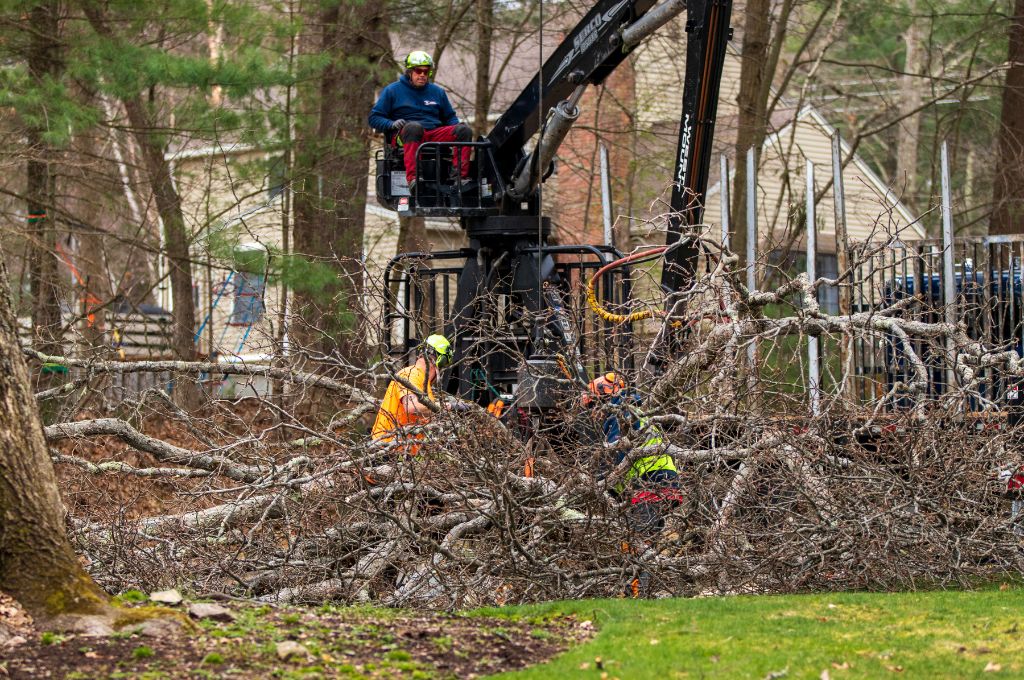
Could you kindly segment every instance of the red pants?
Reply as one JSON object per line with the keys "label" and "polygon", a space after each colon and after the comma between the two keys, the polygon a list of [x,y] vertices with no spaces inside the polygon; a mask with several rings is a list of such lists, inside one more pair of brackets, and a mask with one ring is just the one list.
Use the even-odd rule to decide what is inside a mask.
{"label": "red pants", "polygon": [[[416,154],[422,142],[451,142],[458,141],[455,132],[456,125],[450,125],[423,131],[421,139],[419,134],[409,134],[415,139],[407,139],[400,133],[402,137],[404,154],[403,158],[406,171],[407,181],[411,182],[415,178],[416,162]],[[468,178],[471,150],[470,146],[460,148],[459,159],[453,158],[453,166],[459,167],[461,178]],[[469,138],[460,141],[470,141]],[[407,132],[403,128],[402,133]]]}

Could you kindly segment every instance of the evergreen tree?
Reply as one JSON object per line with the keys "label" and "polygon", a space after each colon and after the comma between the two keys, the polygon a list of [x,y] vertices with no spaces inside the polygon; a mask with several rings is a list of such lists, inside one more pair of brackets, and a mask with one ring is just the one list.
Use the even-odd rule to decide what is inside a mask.
{"label": "evergreen tree", "polygon": [[[163,239],[169,264],[174,323],[172,345],[179,359],[194,358],[196,317],[192,266],[198,232],[187,224],[167,154],[174,144],[264,142],[269,131],[268,109],[256,95],[288,81],[287,75],[262,48],[268,19],[243,2],[188,0],[174,0],[157,6],[125,0],[109,2],[83,2],[81,8],[94,34],[82,39],[76,62],[76,74],[97,91],[117,98],[123,105],[130,130],[139,149],[163,229]],[[225,25],[232,49],[212,61],[202,48],[209,44],[203,39],[212,25]],[[197,392],[179,384],[181,402],[195,407]]]}

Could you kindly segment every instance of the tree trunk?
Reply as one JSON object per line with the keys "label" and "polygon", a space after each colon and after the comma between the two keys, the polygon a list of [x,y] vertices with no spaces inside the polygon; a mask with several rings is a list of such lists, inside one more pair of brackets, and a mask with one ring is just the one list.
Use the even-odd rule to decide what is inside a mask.
{"label": "tree trunk", "polygon": [[18,600],[34,617],[47,622],[63,615],[107,614],[107,597],[82,568],[66,536],[63,513],[54,470],[47,448],[26,365],[19,346],[15,319],[4,261],[0,259],[0,402],[0,558],[0,589]]}
{"label": "tree trunk", "polygon": [[[221,58],[224,39],[224,24],[219,22],[215,23],[211,21],[209,27],[207,38],[207,44],[210,62],[214,65],[218,64]],[[212,106],[217,107],[221,106],[223,97],[223,87],[219,84],[215,84],[210,87],[209,101]],[[208,15],[213,16],[215,9],[213,0],[206,0],[206,8]]]}
{"label": "tree trunk", "polygon": [[[29,145],[29,154],[26,170],[26,203],[28,218],[28,232],[31,236],[30,279],[32,307],[33,344],[36,349],[51,355],[62,355],[62,321],[59,302],[61,285],[56,254],[57,230],[55,220],[55,167],[57,151],[43,139],[46,130],[30,125],[26,132]],[[47,83],[59,79],[64,67],[60,51],[59,20],[59,1],[49,0],[35,5],[29,13],[30,35],[27,58],[29,73],[40,92],[46,92]],[[48,388],[58,375],[54,373],[41,373],[38,386],[42,389]]]}
{"label": "tree trunk", "polygon": [[399,225],[398,253],[413,252],[429,250],[430,243],[427,237],[427,233],[425,221],[424,217],[417,217],[399,216]]}
{"label": "tree trunk", "polygon": [[916,17],[916,0],[909,0],[908,9],[911,16],[911,22],[904,36],[906,50],[904,72],[900,79],[900,98],[899,113],[901,120],[898,132],[896,186],[904,188],[902,200],[912,207],[917,207],[917,172],[918,148],[920,140],[921,114],[920,109],[922,101],[922,74],[923,57],[921,29],[920,21]]}
{"label": "tree trunk", "polygon": [[771,5],[770,0],[750,0],[747,5],[742,46],[740,84],[737,100],[739,110],[737,136],[735,148],[735,175],[733,196],[731,250],[740,257],[739,267],[746,267],[747,233],[746,217],[747,205],[747,150],[752,147],[759,151],[767,130],[767,103],[771,71],[768,67],[768,54],[771,17],[770,13]]}
{"label": "tree trunk", "polygon": [[[195,303],[193,295],[193,276],[191,267],[190,238],[178,194],[172,180],[170,164],[165,158],[163,146],[156,137],[157,132],[141,98],[137,96],[123,101],[133,132],[141,151],[159,215],[163,224],[164,244],[168,260],[173,308],[172,347],[179,360],[190,361],[195,358]],[[188,410],[199,407],[200,397],[198,386],[182,377],[175,382],[174,394],[176,403]]]}
{"label": "tree trunk", "polygon": [[1008,70],[1002,99],[1001,122],[998,147],[999,153],[994,180],[993,211],[990,226],[990,234],[1011,234],[1024,232],[1024,0],[1015,0],[1013,15],[1009,28]]}
{"label": "tree trunk", "polygon": [[477,43],[476,48],[476,77],[474,107],[474,126],[476,135],[480,136],[488,132],[488,118],[491,99],[491,87],[490,76],[493,27],[494,0],[476,0]]}
{"label": "tree trunk", "polygon": [[139,146],[148,177],[154,194],[154,198],[163,226],[165,246],[168,259],[173,307],[174,322],[172,344],[178,358],[185,361],[193,360],[195,356],[194,343],[195,311],[190,251],[190,238],[183,214],[180,198],[173,184],[170,165],[164,156],[164,146],[156,139],[156,128],[141,97],[136,96],[123,101],[133,133]]}
{"label": "tree trunk", "polygon": [[[175,354],[180,360],[189,361],[195,359],[195,310],[190,250],[190,238],[182,210],[181,201],[173,182],[170,164],[165,158],[165,150],[160,133],[141,94],[121,97],[133,134],[140,149],[145,169],[153,192],[157,210],[163,224],[164,242],[169,265],[173,308],[172,313],[173,323],[171,344]],[[180,378],[175,384],[175,401],[188,410],[199,406],[199,391],[197,385]],[[96,5],[85,3],[83,9],[93,29],[104,38],[114,41],[116,38]]]}
{"label": "tree trunk", "polygon": [[317,269],[334,270],[330,278],[317,274],[315,278],[327,282],[314,288],[308,280],[293,280],[296,316],[292,330],[299,349],[327,355],[336,353],[354,363],[363,361],[367,346],[363,332],[361,301],[363,268],[362,260],[370,135],[365,122],[366,113],[372,106],[389,48],[382,3],[351,3],[323,2],[320,11],[320,53],[330,58],[315,92],[305,91],[304,111],[316,111],[316,119],[302,125],[297,136],[300,142],[296,160],[295,226],[293,252]]}

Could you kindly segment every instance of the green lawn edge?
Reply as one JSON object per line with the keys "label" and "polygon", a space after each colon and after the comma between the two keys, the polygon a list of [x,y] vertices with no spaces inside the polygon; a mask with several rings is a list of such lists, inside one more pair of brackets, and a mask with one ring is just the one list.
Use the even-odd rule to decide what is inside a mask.
{"label": "green lawn edge", "polygon": [[746,596],[652,600],[585,600],[477,610],[476,615],[519,617],[575,616],[580,621],[591,621],[598,632],[592,641],[572,648],[547,663],[492,678],[629,678],[880,678],[987,678],[1024,677],[1024,589],[1015,586],[1002,589],[892,593],[837,593],[776,596]]}

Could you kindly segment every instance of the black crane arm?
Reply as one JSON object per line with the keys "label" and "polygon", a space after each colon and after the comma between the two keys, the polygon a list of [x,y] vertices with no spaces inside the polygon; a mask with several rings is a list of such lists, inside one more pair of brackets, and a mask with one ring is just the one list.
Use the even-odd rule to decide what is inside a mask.
{"label": "black crane arm", "polygon": [[[383,204],[418,215],[458,216],[469,239],[454,301],[446,315],[446,333],[466,360],[452,368],[447,384],[465,396],[488,398],[475,375],[486,374],[488,390],[515,393],[519,405],[540,410],[557,406],[558,399],[545,397],[544,380],[560,381],[569,373],[579,382],[586,379],[579,342],[561,297],[570,263],[559,258],[588,259],[592,271],[624,261],[614,248],[548,245],[550,220],[542,217],[537,187],[551,159],[578,115],[577,103],[587,85],[601,83],[641,40],[684,10],[689,11],[686,71],[682,92],[683,108],[672,199],[675,214],[669,226],[668,244],[677,243],[687,227],[701,220],[711,154],[711,141],[733,0],[644,0],[599,0],[556,48],[531,81],[499,119],[483,141],[475,142],[477,184],[466,193],[458,184],[450,187],[421,169],[419,163],[431,164],[437,176],[451,160],[438,161],[445,146],[458,147],[458,142],[434,144],[432,160],[418,159],[416,192],[402,196],[390,191],[389,173],[403,175],[394,156],[378,160],[378,194],[384,196]],[[678,291],[695,268],[696,250],[684,244],[668,251],[663,282]],[[496,342],[478,331],[499,319],[508,336]],[[608,278],[611,294],[623,299],[629,296],[628,284],[616,284]],[[416,333],[407,326],[402,341],[408,350]],[[540,139],[529,156],[523,148],[535,135]],[[511,346],[523,360],[510,356]]]}
{"label": "black crane arm", "polygon": [[565,100],[570,100],[579,86],[600,83],[627,57],[630,49],[641,40],[685,8],[684,0],[669,0],[658,6],[644,22],[639,21],[655,6],[654,0],[600,0],[595,4],[545,61],[541,69],[502,115],[486,137],[493,147],[498,173],[507,179],[512,178],[521,159],[523,146],[537,131],[552,109]]}
{"label": "black crane arm", "polygon": [[[653,0],[599,0],[556,48],[541,69],[497,122],[486,138],[492,145],[496,169],[515,193],[517,183],[521,195],[533,185],[515,174],[523,174],[523,147],[545,120],[554,121],[563,137],[575,119],[574,107],[586,84],[599,84],[625,59],[631,49],[654,30],[685,9],[688,13],[686,63],[682,94],[682,110],[676,154],[666,245],[676,244],[688,228],[701,223],[706,195],[719,93],[727,43],[731,36],[732,0],[668,0],[656,6]],[[668,252],[661,283],[669,291],[684,289],[691,282],[698,255],[696,245],[686,242]],[[561,141],[560,137],[549,141],[549,157]],[[544,167],[532,168],[534,174],[544,171]]]}
{"label": "black crane arm", "polygon": [[[671,210],[666,238],[667,246],[677,243],[686,230],[702,222],[712,153],[712,146],[720,85],[727,45],[731,35],[730,23],[732,0],[689,0],[687,30],[688,36],[686,66],[683,91],[682,114],[670,206]],[[662,274],[662,287],[669,291],[685,289],[692,280],[699,253],[695,242],[688,241],[668,252]]]}

